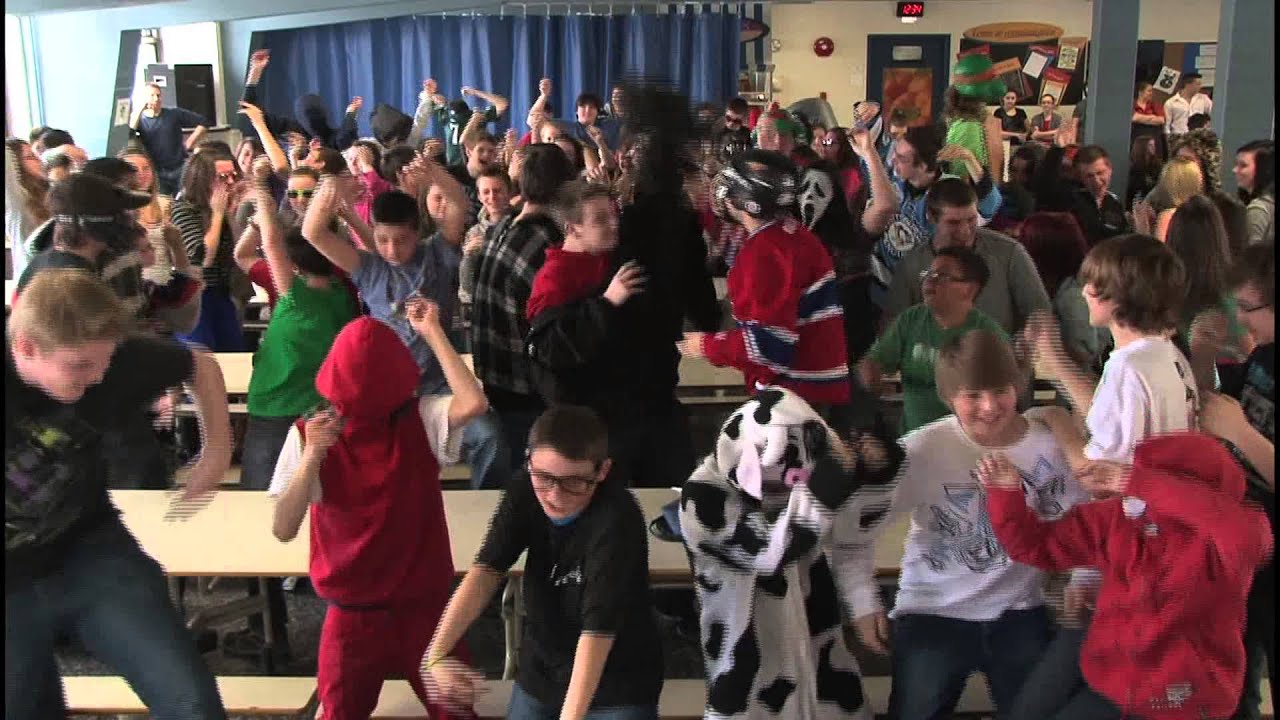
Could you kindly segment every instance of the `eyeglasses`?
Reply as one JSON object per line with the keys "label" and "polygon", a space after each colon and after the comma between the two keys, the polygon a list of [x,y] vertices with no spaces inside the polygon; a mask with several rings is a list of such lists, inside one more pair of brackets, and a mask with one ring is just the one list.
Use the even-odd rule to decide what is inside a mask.
{"label": "eyeglasses", "polygon": [[302,198],[307,199],[311,198],[315,191],[313,189],[299,190],[290,189],[286,191],[287,198],[293,199]]}
{"label": "eyeglasses", "polygon": [[[529,461],[526,466],[534,490],[550,490],[554,486],[558,486],[568,494],[581,495],[589,493],[597,483],[594,476],[559,476],[535,469]],[[599,462],[595,468],[599,470]]]}
{"label": "eyeglasses", "polygon": [[926,271],[921,273],[921,282],[931,280],[935,281],[957,282],[955,283],[969,282],[968,278],[938,271]]}
{"label": "eyeglasses", "polygon": [[743,118],[735,116],[727,113],[724,117],[726,124],[739,124],[743,122]]}
{"label": "eyeglasses", "polygon": [[229,172],[227,173],[220,173],[217,175],[218,179],[227,182],[233,182],[236,180],[236,176],[234,172]]}
{"label": "eyeglasses", "polygon": [[821,145],[826,146],[832,146],[837,145],[838,141],[834,138],[823,138],[820,142]]}

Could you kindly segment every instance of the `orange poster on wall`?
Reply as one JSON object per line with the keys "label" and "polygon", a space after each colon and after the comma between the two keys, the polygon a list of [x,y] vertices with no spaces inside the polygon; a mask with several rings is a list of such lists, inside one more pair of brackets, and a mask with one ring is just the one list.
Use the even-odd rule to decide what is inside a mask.
{"label": "orange poster on wall", "polygon": [[888,118],[896,109],[901,109],[905,112],[908,122],[908,127],[923,126],[933,121],[933,74],[930,68],[886,68],[883,72],[883,95],[882,114]]}

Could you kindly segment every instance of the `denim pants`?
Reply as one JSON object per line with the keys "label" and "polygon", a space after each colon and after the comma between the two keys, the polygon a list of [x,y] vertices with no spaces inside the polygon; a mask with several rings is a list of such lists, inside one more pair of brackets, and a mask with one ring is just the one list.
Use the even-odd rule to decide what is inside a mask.
{"label": "denim pants", "polygon": [[1052,623],[1047,608],[1041,607],[1022,610],[1007,610],[999,618],[989,621],[970,621],[925,614],[903,615],[893,621],[893,675],[888,716],[896,720],[938,720],[950,718],[971,674],[979,670],[986,675],[999,720],[1008,718],[1011,705],[1026,677],[1048,645],[1052,631]]}
{"label": "denim pants", "polygon": [[[556,720],[560,717],[561,707],[549,705],[534,698],[526,692],[517,683],[513,685],[511,698],[506,715],[507,720]],[[656,705],[635,705],[593,708],[585,716],[584,720],[658,720],[658,710]]]}
{"label": "denim pants", "polygon": [[[290,417],[268,417],[249,415],[242,451],[241,488],[251,491],[264,491],[269,488],[276,464],[290,429],[298,418]],[[273,620],[273,640],[278,643],[287,641],[287,607],[283,591],[281,578],[268,578],[267,583],[267,600]],[[248,619],[249,628],[261,635],[263,631],[263,616],[256,613]],[[247,586],[248,596],[259,595],[259,584],[256,578],[249,578]]]}
{"label": "denim pants", "polygon": [[1089,688],[1083,677],[1080,665],[1081,648],[1088,631],[1087,622],[1083,628],[1068,628],[1060,627],[1041,660],[1028,675],[1022,690],[1018,695],[1008,716],[1009,720],[1119,720],[1126,718],[1137,720],[1134,715],[1126,715],[1113,703]]}
{"label": "denim pants", "polygon": [[1246,659],[1245,677],[1240,703],[1231,720],[1258,720],[1261,716],[1261,684],[1268,681],[1274,698],[1276,669],[1275,662],[1275,593],[1274,564],[1270,562],[1263,570],[1256,575],[1249,595],[1244,640]]}
{"label": "denim pants", "polygon": [[[512,410],[499,410],[493,413],[505,447],[509,475],[524,468],[526,461],[526,456],[529,433],[535,421],[542,414],[543,410],[516,409]],[[507,480],[503,477],[497,485],[483,487],[487,488],[505,488]]]}
{"label": "denim pants", "polygon": [[461,448],[463,459],[471,468],[471,489],[503,489],[512,474],[511,454],[500,418],[496,413],[490,411],[472,420],[463,428],[462,444]]}
{"label": "denim pants", "polygon": [[180,189],[181,185],[181,177],[184,166],[180,164],[178,167],[167,170],[156,169],[155,173],[159,194],[175,197]]}
{"label": "denim pants", "polygon": [[62,683],[54,652],[54,640],[62,631],[74,631],[89,652],[124,677],[157,720],[227,720],[213,677],[170,601],[162,570],[120,526],[72,545],[60,569],[40,579],[6,580],[6,605],[5,720],[43,720],[66,717]]}

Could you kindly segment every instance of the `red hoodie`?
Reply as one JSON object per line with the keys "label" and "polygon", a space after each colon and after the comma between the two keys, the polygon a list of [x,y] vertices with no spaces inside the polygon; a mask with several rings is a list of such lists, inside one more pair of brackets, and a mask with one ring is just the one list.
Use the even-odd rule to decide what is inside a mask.
{"label": "red hoodie", "polygon": [[568,251],[558,247],[548,247],[545,252],[545,262],[536,274],[526,306],[526,317],[530,322],[542,311],[577,301],[600,289],[608,278],[610,255]]}
{"label": "red hoodie", "polygon": [[420,415],[416,395],[421,372],[408,349],[389,326],[367,317],[353,320],[338,335],[316,378],[316,388],[346,422],[340,437],[327,454],[321,469],[322,500],[311,508],[311,579],[320,597],[348,606],[385,606],[410,603],[449,594],[454,572],[437,462]]}
{"label": "red hoodie", "polygon": [[1094,617],[1081,653],[1081,670],[1088,685],[1127,712],[1151,720],[1194,720],[1231,717],[1238,703],[1246,661],[1242,641],[1246,601],[1254,574],[1272,550],[1270,527],[1262,510],[1244,505],[1245,475],[1235,460],[1217,440],[1202,434],[1182,433],[1149,438],[1137,447],[1126,497],[1078,505],[1057,522],[1042,522],[1027,506],[1023,489],[988,488],[988,511],[997,537],[1011,559],[1049,571],[1096,566],[1104,574]]}

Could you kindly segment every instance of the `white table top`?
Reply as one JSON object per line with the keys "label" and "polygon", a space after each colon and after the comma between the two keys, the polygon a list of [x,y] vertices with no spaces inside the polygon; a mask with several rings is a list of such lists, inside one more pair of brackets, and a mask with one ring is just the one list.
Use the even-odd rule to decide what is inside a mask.
{"label": "white table top", "polygon": [[[168,574],[178,576],[276,577],[305,576],[309,569],[309,522],[305,518],[294,541],[281,544],[271,533],[274,500],[263,491],[226,491],[216,494],[208,505],[185,521],[165,520],[172,496],[165,491],[115,490],[110,493],[127,526],[145,550],[160,563]],[[472,565],[500,497],[500,490],[460,491],[443,492],[454,565],[459,575]],[[650,538],[649,553],[651,576],[654,581],[687,582],[691,575],[683,545]],[[877,575],[896,575],[907,527],[905,522],[889,530],[876,550]],[[635,493],[647,520],[658,516],[663,506],[678,496],[673,489],[635,489]],[[513,570],[519,572],[522,562]]]}

